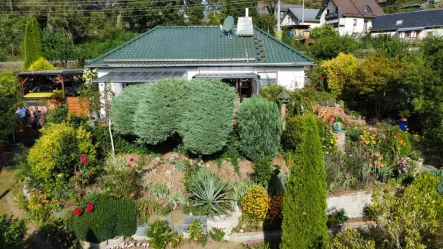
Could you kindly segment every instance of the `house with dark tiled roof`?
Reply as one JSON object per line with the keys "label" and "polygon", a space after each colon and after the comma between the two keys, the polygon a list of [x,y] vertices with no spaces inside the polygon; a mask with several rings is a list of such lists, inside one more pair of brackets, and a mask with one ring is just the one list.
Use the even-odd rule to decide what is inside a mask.
{"label": "house with dark tiled roof", "polygon": [[323,6],[319,11],[316,18],[320,19],[321,26],[329,24],[333,26],[338,31],[340,35],[345,35],[362,34],[366,33],[371,29],[373,21],[375,20],[376,16],[384,15],[384,13],[375,0],[324,0]]}
{"label": "house with dark tiled roof", "polygon": [[371,30],[371,36],[388,35],[404,40],[419,40],[429,35],[436,36],[443,36],[443,9],[436,9],[434,10],[418,11],[377,16]]}
{"label": "house with dark tiled roof", "polygon": [[277,39],[253,25],[250,18],[250,27],[247,22],[236,26],[229,32],[223,30],[218,26],[159,26],[144,33],[116,48],[90,61],[86,67],[98,69],[98,78],[92,82],[99,84],[99,88],[103,91],[106,84],[112,84],[112,89],[116,95],[120,94],[127,85],[153,82],[163,78],[180,77],[190,80],[194,79],[211,78],[219,79],[231,85],[241,99],[259,94],[260,86],[267,84],[278,84],[290,90],[304,87],[305,81],[305,68],[313,65],[312,59]]}

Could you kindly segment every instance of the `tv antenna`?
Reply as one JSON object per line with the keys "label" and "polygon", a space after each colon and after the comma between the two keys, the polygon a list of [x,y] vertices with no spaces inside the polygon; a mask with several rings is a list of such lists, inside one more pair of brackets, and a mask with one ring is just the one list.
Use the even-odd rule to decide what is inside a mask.
{"label": "tv antenna", "polygon": [[220,25],[220,29],[222,30],[223,34],[228,36],[230,40],[231,38],[232,40],[232,34],[233,34],[232,30],[234,26],[234,18],[232,16],[228,16],[224,21],[223,25]]}

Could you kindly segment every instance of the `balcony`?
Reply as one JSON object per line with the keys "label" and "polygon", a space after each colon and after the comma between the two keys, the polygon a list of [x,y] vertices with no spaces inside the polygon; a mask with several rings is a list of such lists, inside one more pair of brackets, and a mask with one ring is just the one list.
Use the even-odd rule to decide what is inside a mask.
{"label": "balcony", "polygon": [[332,12],[334,13],[329,13],[325,15],[325,20],[329,20],[336,19],[340,17],[342,17],[342,15],[338,12]]}

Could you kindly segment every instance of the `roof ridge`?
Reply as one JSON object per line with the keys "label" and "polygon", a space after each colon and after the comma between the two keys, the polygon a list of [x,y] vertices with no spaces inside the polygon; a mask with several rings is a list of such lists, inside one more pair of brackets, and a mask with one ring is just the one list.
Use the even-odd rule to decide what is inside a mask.
{"label": "roof ridge", "polygon": [[437,11],[443,11],[443,7],[442,9],[435,9],[419,10],[412,11],[397,13],[393,13],[389,14],[379,15],[376,17],[381,16],[396,15],[404,14],[408,14],[422,12]]}
{"label": "roof ridge", "polygon": [[94,62],[99,60],[113,53],[118,50],[119,50],[136,41],[157,29],[158,29],[164,26],[157,26],[151,29],[146,32],[142,33],[138,35],[132,39],[124,43],[97,57],[88,62],[87,64],[93,64]]}
{"label": "roof ridge", "polygon": [[271,35],[263,30],[259,28],[255,25],[254,24],[254,28],[259,31],[266,36],[273,40],[282,45],[293,52],[294,52],[299,55],[308,60],[314,61],[313,60],[313,59],[300,52],[294,48],[283,42]]}

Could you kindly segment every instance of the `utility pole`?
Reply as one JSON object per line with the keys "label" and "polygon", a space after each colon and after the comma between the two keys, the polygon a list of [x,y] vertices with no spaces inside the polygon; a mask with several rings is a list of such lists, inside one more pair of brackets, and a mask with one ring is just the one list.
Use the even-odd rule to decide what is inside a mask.
{"label": "utility pole", "polygon": [[276,12],[277,16],[277,32],[280,32],[281,30],[281,22],[280,24],[281,19],[280,17],[281,7],[280,9],[281,0],[278,0],[277,5],[277,14]]}
{"label": "utility pole", "polygon": [[301,23],[303,26],[304,22],[304,2],[306,1],[303,0],[302,3],[302,23]]}

